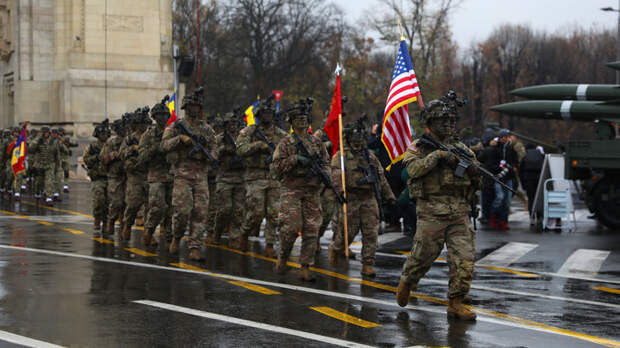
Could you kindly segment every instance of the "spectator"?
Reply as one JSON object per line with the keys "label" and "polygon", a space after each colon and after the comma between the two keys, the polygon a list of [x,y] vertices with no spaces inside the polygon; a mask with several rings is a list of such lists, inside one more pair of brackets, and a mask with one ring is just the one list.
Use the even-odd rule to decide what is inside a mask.
{"label": "spectator", "polygon": [[544,160],[544,153],[541,147],[536,148],[531,144],[526,144],[526,153],[520,163],[519,170],[519,174],[521,181],[521,183],[527,194],[528,200],[528,211],[531,216],[532,210],[532,206],[535,196]]}
{"label": "spectator", "polygon": [[[492,180],[483,176],[483,179],[481,191],[481,217],[479,220],[481,224],[489,224],[491,215],[491,205],[495,197],[495,192]],[[484,168],[490,171],[494,163],[492,156],[497,145],[497,141],[492,139],[495,138],[496,134],[487,133],[487,136],[482,138],[487,142],[483,142],[484,148],[477,154],[477,158]]]}
{"label": "spectator", "polygon": [[[507,186],[516,187],[515,174],[518,168],[518,158],[517,154],[508,140],[509,132],[504,129],[500,131],[497,145],[493,147],[493,151],[490,154],[490,171],[498,176]],[[508,215],[512,197],[511,191],[504,189],[499,183],[493,183],[495,194],[493,202],[491,206],[491,216],[490,223],[493,228],[497,228],[503,231],[509,230],[508,223]]]}

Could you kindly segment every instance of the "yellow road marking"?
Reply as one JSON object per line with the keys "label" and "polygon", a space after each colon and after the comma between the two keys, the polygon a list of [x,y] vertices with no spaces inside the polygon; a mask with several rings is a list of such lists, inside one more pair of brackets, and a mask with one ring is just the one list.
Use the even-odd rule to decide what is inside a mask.
{"label": "yellow road marking", "polygon": [[395,252],[396,254],[405,255],[409,255],[410,253],[410,251],[396,250]]}
{"label": "yellow road marking", "polygon": [[63,230],[64,230],[71,233],[77,235],[81,235],[86,233],[82,231],[69,228],[63,228]]}
{"label": "yellow road marking", "polygon": [[14,216],[19,218],[31,221],[36,222],[43,225],[48,226],[54,226],[55,224],[53,223],[37,219],[35,219],[29,216],[23,215],[18,214],[13,212],[8,211],[0,210],[1,213]]}
{"label": "yellow road marking", "polygon": [[277,295],[281,294],[280,292],[273,290],[260,286],[240,281],[228,281],[228,283],[246,288],[247,289],[267,295]]}
{"label": "yellow road marking", "polygon": [[379,324],[363,320],[363,319],[355,317],[345,313],[341,312],[329,307],[309,307],[312,309],[323,314],[336,319],[349,323],[365,328],[381,327],[381,325]]}
{"label": "yellow road marking", "polygon": [[202,272],[206,272],[208,270],[188,264],[184,263],[169,263],[170,265],[181,268],[190,270]]}
{"label": "yellow road marking", "polygon": [[600,286],[598,287],[594,287],[593,289],[606,292],[617,294],[620,294],[620,289],[609,288],[607,287]]}
{"label": "yellow road marking", "polygon": [[[477,313],[514,322],[526,326],[540,328],[550,332],[555,332],[560,334],[609,347],[620,347],[620,342],[612,340],[576,332],[525,319],[494,311],[485,309],[478,307],[466,306]],[[310,266],[310,270],[319,273],[345,280],[392,292],[398,292],[396,287],[356,278],[350,277],[346,275]],[[261,256],[256,258],[275,262],[276,259],[266,257],[249,252],[244,252],[223,246],[206,243],[208,246],[234,252],[239,254],[256,257],[254,255]],[[447,306],[448,302],[447,300],[417,293],[411,293],[411,297],[413,297],[430,302]],[[288,264],[294,267],[300,267],[299,264],[288,262]]]}
{"label": "yellow road marking", "polygon": [[124,248],[125,250],[135,254],[148,257],[157,256],[157,254],[152,253],[145,251],[141,249],[135,248]]}
{"label": "yellow road marking", "polygon": [[110,240],[102,238],[98,238],[95,237],[91,238],[91,239],[96,241],[100,243],[109,244],[113,244],[114,242]]}
{"label": "yellow road marking", "polygon": [[484,268],[497,271],[509,273],[519,275],[526,277],[539,277],[539,275],[537,274],[522,272],[509,269],[505,268],[490,266],[477,266]]}

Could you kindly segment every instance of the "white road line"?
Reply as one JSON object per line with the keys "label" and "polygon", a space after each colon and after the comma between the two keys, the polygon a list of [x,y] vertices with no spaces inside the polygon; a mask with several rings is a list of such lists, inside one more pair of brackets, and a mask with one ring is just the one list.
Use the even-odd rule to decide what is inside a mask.
{"label": "white road line", "polygon": [[214,313],[174,305],[165,303],[147,300],[138,300],[132,302],[162,309],[183,313],[195,316],[222,321],[230,323],[259,329],[279,333],[300,337],[300,338],[313,340],[344,347],[357,347],[364,348],[373,346],[366,345],[358,343],[312,333],[263,323]]}
{"label": "white road line", "polygon": [[389,233],[385,233],[378,236],[378,245],[383,245],[405,237],[404,233],[398,232],[393,232]]}
{"label": "white road line", "polygon": [[538,244],[523,243],[517,242],[509,242],[509,243],[498,249],[492,252],[477,262],[503,267],[507,266],[515,262],[520,258],[538,246]]}
{"label": "white road line", "polygon": [[579,249],[574,252],[570,256],[556,273],[565,274],[575,273],[588,274],[596,274],[601,267],[603,263],[610,253],[610,251],[589,249]]}
{"label": "white road line", "polygon": [[0,340],[28,347],[45,348],[62,348],[62,346],[57,345],[42,341],[23,336],[15,334],[5,331],[0,331]]}

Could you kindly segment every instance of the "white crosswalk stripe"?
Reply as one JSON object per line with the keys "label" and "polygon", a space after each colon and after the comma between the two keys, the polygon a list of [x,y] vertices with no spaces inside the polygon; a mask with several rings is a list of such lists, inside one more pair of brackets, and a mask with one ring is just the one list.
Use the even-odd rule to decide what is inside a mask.
{"label": "white crosswalk stripe", "polygon": [[503,266],[507,266],[515,262],[520,258],[538,246],[538,244],[523,243],[517,242],[511,242],[492,252],[477,262],[478,264],[485,265]]}
{"label": "white crosswalk stripe", "polygon": [[558,271],[557,273],[564,274],[578,273],[581,274],[596,274],[599,270],[607,257],[608,257],[611,252],[603,250],[583,249],[579,249],[572,253]]}

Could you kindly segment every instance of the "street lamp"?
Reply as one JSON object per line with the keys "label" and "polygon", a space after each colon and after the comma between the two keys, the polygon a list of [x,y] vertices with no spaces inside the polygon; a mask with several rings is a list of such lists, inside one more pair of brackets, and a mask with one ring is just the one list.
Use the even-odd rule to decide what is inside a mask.
{"label": "street lamp", "polygon": [[[617,33],[616,54],[616,59],[620,61],[620,10],[612,8],[613,7],[604,7],[606,8],[601,8],[602,11],[611,12],[618,12],[618,18]],[[616,71],[616,84],[620,84],[620,71]],[[619,1],[619,9],[620,7],[620,0]]]}

